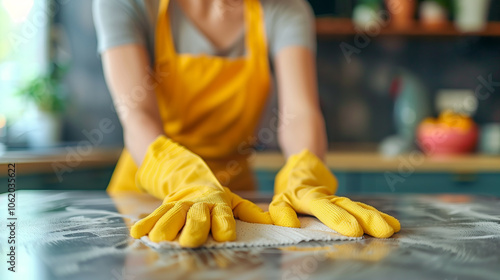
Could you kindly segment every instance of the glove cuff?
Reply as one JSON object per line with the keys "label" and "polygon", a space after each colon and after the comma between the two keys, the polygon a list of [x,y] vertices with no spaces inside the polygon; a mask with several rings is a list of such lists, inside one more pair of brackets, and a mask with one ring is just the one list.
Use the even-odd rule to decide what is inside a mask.
{"label": "glove cuff", "polygon": [[307,149],[303,149],[300,153],[290,156],[285,165],[276,176],[275,185],[275,194],[279,194],[290,188],[295,189],[302,186],[307,186],[316,187],[320,186],[329,189],[333,195],[337,189],[337,181],[335,177],[324,163],[314,154]]}
{"label": "glove cuff", "polygon": [[194,186],[204,186],[222,190],[222,188],[215,177],[206,164],[201,158],[181,145],[162,135],[149,145],[144,159],[136,174],[136,185],[143,190],[160,199],[162,199],[182,189]]}

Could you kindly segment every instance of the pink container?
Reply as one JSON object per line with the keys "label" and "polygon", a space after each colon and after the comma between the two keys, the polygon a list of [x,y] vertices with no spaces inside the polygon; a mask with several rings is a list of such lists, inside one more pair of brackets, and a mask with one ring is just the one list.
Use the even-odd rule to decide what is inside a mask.
{"label": "pink container", "polygon": [[478,136],[479,132],[477,126],[474,124],[470,129],[466,130],[460,128],[450,127],[440,124],[422,124],[418,127],[417,134],[417,141],[419,146],[426,155],[433,156],[448,156],[464,154],[474,151],[478,141]]}

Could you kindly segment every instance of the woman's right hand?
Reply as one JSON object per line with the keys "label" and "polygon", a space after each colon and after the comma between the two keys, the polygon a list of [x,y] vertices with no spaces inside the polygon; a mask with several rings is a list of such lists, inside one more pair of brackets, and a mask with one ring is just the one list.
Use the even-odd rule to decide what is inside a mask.
{"label": "woman's right hand", "polygon": [[233,241],[236,237],[236,227],[234,217],[250,223],[273,224],[268,212],[263,212],[260,208],[251,202],[242,198],[231,192],[228,188],[222,187],[205,162],[198,156],[163,136],[159,136],[149,147],[144,160],[136,176],[137,185],[156,197],[163,199],[163,204],[148,216],[134,225],[131,230],[132,237],[137,238],[148,235],[152,242],[173,241],[182,229],[179,239],[180,245],[184,247],[199,247],[207,240],[210,230],[215,241]]}

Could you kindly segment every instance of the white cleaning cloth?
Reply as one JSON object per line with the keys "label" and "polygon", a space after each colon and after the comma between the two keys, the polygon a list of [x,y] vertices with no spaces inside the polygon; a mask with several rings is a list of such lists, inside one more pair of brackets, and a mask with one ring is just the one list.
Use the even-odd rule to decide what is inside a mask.
{"label": "white cleaning cloth", "polygon": [[[237,240],[229,242],[217,242],[210,236],[202,248],[224,248],[247,247],[276,247],[286,245],[292,245],[307,241],[327,241],[352,240],[361,239],[362,237],[356,238],[344,236],[327,227],[317,219],[313,217],[299,217],[301,228],[291,228],[272,225],[247,223],[236,219],[236,224]],[[158,249],[170,249],[181,248],[177,240],[170,242],[165,242],[157,243],[153,242],[146,236],[141,238],[141,241],[151,248]]]}

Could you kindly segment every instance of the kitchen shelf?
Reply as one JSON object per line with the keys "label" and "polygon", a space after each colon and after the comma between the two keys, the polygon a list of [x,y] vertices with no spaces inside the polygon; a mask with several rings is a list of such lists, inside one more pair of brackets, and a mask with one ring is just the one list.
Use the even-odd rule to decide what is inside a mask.
{"label": "kitchen shelf", "polygon": [[[351,149],[342,148],[338,150],[329,151],[326,157],[326,163],[332,169],[337,171],[360,172],[383,172],[388,171],[395,172],[410,165],[415,172],[445,172],[464,173],[487,172],[500,173],[500,156],[487,156],[475,154],[459,156],[444,159],[425,157],[419,162],[412,164],[410,155],[405,155],[393,158],[386,158],[368,146]],[[0,177],[6,176],[8,163],[15,163],[19,175],[24,175],[40,173],[54,173],[57,166],[66,166],[72,170],[103,168],[112,168],[116,163],[121,152],[121,148],[96,149],[87,155],[83,156],[75,163],[72,158],[68,163],[68,151],[62,148],[53,150],[48,153],[38,155],[28,152],[8,152],[0,158]],[[258,170],[267,170],[276,171],[284,165],[285,161],[280,152],[258,152],[250,163]]]}
{"label": "kitchen shelf", "polygon": [[[386,172],[384,171],[397,172],[409,168],[415,172],[447,172],[460,173],[491,172],[496,173],[500,172],[500,156],[490,156],[475,154],[455,156],[447,158],[434,158],[425,156],[416,159],[415,155],[403,155],[396,157],[385,157],[376,152],[331,151],[326,156],[326,163],[329,168],[340,171],[359,172]],[[274,152],[263,152],[257,154],[252,165],[258,169],[278,170],[286,162],[280,153]]]}
{"label": "kitchen shelf", "polygon": [[[9,151],[0,156],[0,177],[7,176],[8,165],[11,163],[16,163],[16,171],[17,175],[27,175],[41,173],[55,173],[57,169],[62,172],[69,172],[74,170],[85,169],[107,168],[115,166],[122,150],[121,148],[94,148],[91,152],[86,154],[70,153],[65,148],[52,148],[43,152],[26,150],[27,151]],[[74,152],[77,147],[73,147]]]}
{"label": "kitchen shelf", "polygon": [[[453,23],[451,22],[441,27],[430,28],[422,25],[417,21],[413,26],[406,28],[395,28],[394,26],[390,26],[381,28],[380,35],[399,36],[486,36],[491,37],[500,36],[500,22],[489,22],[485,30],[480,32],[468,33],[464,33],[456,29]],[[350,18],[345,18],[321,17],[316,19],[316,25],[317,35],[321,37],[336,36],[346,36],[359,34]]]}

